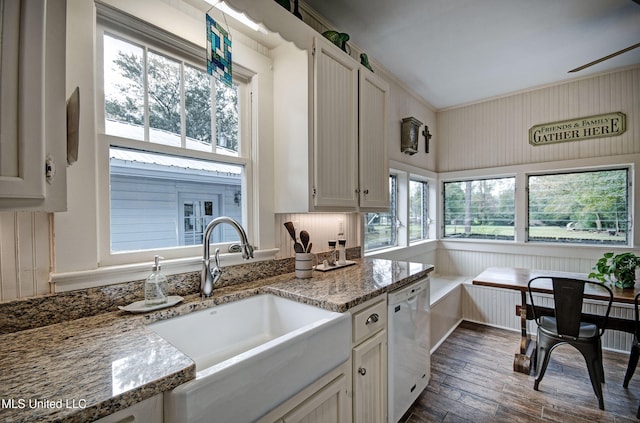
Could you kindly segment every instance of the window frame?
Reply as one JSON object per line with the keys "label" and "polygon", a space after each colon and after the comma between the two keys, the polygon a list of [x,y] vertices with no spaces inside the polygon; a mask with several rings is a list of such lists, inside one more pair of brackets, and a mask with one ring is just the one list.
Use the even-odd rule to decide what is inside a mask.
{"label": "window frame", "polygon": [[[399,250],[424,244],[432,243],[437,241],[438,231],[437,224],[437,207],[428,207],[429,204],[433,205],[438,204],[437,197],[438,178],[436,173],[410,165],[392,160],[390,160],[390,167],[389,174],[397,177],[397,205],[396,216],[398,224],[397,228],[397,240],[394,246],[385,247],[369,250],[365,249],[364,236],[366,229],[366,220],[363,215],[361,227],[362,233],[362,246],[365,256],[383,254],[386,252]],[[427,185],[427,212],[426,217],[427,233],[426,238],[413,240],[411,242],[409,233],[410,229],[409,221],[410,207],[410,194],[409,192],[410,180],[425,182]]]}
{"label": "window frame", "polygon": [[[407,226],[408,230],[407,238],[410,245],[416,244],[429,239],[429,226],[433,221],[429,216],[429,207],[430,203],[429,198],[429,192],[431,188],[428,180],[422,177],[419,177],[410,173],[408,183],[408,201],[409,203],[408,208],[409,218]],[[421,231],[422,233],[419,238],[411,239],[411,224],[410,220],[411,216],[411,183],[414,182],[422,184],[422,197],[423,219]]]}
{"label": "window frame", "polygon": [[[96,110],[98,190],[98,255],[100,267],[146,262],[157,253],[167,259],[176,259],[189,258],[202,255],[203,245],[181,246],[121,252],[111,250],[109,167],[109,150],[111,146],[147,151],[181,157],[199,159],[243,166],[242,192],[243,204],[242,217],[243,225],[250,239],[254,239],[254,206],[252,152],[253,135],[252,131],[251,80],[253,73],[240,66],[234,66],[234,84],[238,84],[239,144],[238,157],[216,153],[214,146],[212,152],[194,150],[157,143],[149,140],[149,117],[145,113],[145,140],[131,139],[105,134],[104,48],[103,42],[105,34],[142,47],[145,55],[147,50],[176,60],[184,67],[188,66],[206,72],[206,68],[193,59],[192,46],[188,46],[186,52],[180,50],[184,45],[179,39],[174,47],[169,43],[178,37],[168,34],[156,44],[151,37],[141,33],[139,27],[135,31],[127,27],[126,16],[121,23],[116,19],[101,19],[99,14],[96,29]],[[219,248],[223,252],[227,252],[231,242],[211,244],[212,248]],[[185,118],[184,100],[181,100],[180,115]],[[184,136],[186,128],[181,128],[181,144],[184,144]],[[217,143],[216,136],[212,134],[212,146]],[[201,57],[205,57],[203,48]],[[145,110],[148,110],[145,99]],[[212,104],[215,108],[215,97]]]}
{"label": "window frame", "polygon": [[[369,212],[363,213],[363,223],[364,227],[363,232],[363,250],[367,252],[375,252],[394,248],[398,246],[398,233],[400,228],[398,214],[398,204],[399,186],[398,175],[390,171],[389,176],[390,189],[389,202],[390,204],[389,211],[381,213],[390,214],[392,219],[394,220],[391,232],[391,238],[388,245],[384,245],[376,248],[367,249],[366,236],[367,232],[367,216],[371,213],[378,213],[376,212]],[[396,210],[391,211],[392,208]]]}
{"label": "window frame", "polygon": [[[633,181],[633,166],[629,165],[612,165],[610,166],[594,166],[581,168],[563,169],[557,169],[545,171],[528,172],[524,174],[525,192],[524,204],[525,208],[525,213],[523,217],[524,233],[524,242],[533,245],[577,246],[606,248],[630,248],[633,244],[633,206],[634,202]],[[530,177],[559,175],[566,174],[581,174],[606,171],[620,171],[623,170],[626,172],[626,186],[627,218],[626,243],[609,243],[587,242],[583,241],[579,242],[558,242],[530,239],[529,232],[531,223],[530,210]]]}
{"label": "window frame", "polygon": [[[491,243],[498,245],[504,245],[505,251],[509,251],[510,245],[529,246],[532,252],[541,248],[548,252],[550,248],[558,254],[562,254],[563,249],[569,248],[582,251],[587,255],[592,249],[625,250],[635,247],[636,230],[633,223],[633,218],[635,211],[640,205],[633,189],[634,184],[640,183],[635,170],[636,164],[633,158],[621,159],[618,155],[598,158],[561,160],[563,161],[531,163],[492,168],[445,172],[439,173],[438,190],[438,198],[442,203],[438,203],[438,239],[446,245],[478,244]],[[628,198],[630,221],[628,241],[627,245],[607,245],[593,244],[526,242],[525,228],[528,212],[527,208],[528,200],[526,196],[526,182],[529,175],[596,170],[609,170],[612,169],[628,169],[628,182],[631,187],[628,191]],[[515,215],[515,241],[502,240],[447,238],[443,237],[443,228],[441,222],[444,218],[443,213],[444,209],[443,186],[444,182],[468,179],[476,179],[497,178],[506,176],[515,176],[516,180]]]}
{"label": "window frame", "polygon": [[[484,241],[493,242],[501,242],[512,243],[518,241],[517,227],[518,229],[518,176],[515,174],[501,174],[497,175],[486,175],[474,177],[445,179],[441,180],[440,187],[442,195],[440,196],[441,200],[441,204],[440,208],[441,212],[440,239],[448,241],[453,240],[462,240],[472,242]],[[514,222],[513,239],[503,239],[488,237],[465,237],[445,236],[446,225],[445,216],[445,184],[449,183],[468,182],[475,182],[487,180],[510,179],[512,178],[514,182]]]}

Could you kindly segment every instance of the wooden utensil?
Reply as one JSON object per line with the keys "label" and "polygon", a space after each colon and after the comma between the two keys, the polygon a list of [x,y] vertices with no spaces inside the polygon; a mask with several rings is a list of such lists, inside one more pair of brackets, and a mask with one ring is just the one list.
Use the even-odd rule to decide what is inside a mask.
{"label": "wooden utensil", "polygon": [[306,252],[306,253],[310,253],[312,248],[312,243],[310,242],[307,247]]}
{"label": "wooden utensil", "polygon": [[293,222],[285,222],[284,225],[288,232],[294,242],[294,251],[297,253],[304,253],[305,251],[305,247],[297,241],[296,236],[295,226],[294,226]]}
{"label": "wooden utensil", "polygon": [[284,225],[294,242],[297,242],[295,228],[293,222],[285,222]]}
{"label": "wooden utensil", "polygon": [[300,233],[300,240],[302,244],[304,251],[307,252],[308,245],[309,243],[309,238],[310,240],[309,234],[306,230],[302,230]]}

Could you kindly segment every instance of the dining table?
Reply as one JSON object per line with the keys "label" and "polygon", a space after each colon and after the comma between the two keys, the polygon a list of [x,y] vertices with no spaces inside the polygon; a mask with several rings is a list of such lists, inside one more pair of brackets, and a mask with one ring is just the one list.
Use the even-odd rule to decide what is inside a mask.
{"label": "dining table", "polygon": [[[505,267],[489,267],[473,279],[472,284],[477,285],[519,291],[521,295],[521,304],[516,306],[515,312],[520,318],[521,341],[519,347],[514,356],[514,371],[529,374],[535,367],[535,359],[536,343],[527,330],[527,321],[534,319],[536,315],[553,315],[553,310],[549,308],[536,306],[535,312],[527,301],[529,281],[536,277],[561,277],[593,281],[584,273]],[[583,320],[595,323],[609,330],[616,330],[634,334],[636,328],[635,318],[631,319],[610,316],[605,320],[602,316],[587,313],[583,313]],[[634,304],[636,295],[640,292],[640,287],[622,289],[612,286],[611,290],[613,294],[613,304]],[[593,300],[608,300],[609,297],[605,290],[585,285],[584,297]],[[551,281],[549,278],[548,289],[538,288],[536,292],[545,293],[552,293]]]}

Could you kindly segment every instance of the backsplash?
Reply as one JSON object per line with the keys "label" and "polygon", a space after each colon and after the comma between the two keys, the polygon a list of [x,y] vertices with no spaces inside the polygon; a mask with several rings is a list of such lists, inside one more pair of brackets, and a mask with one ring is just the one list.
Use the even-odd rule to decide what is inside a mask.
{"label": "backsplash", "polygon": [[[0,212],[0,302],[51,294],[49,274],[52,263],[52,254],[50,238],[52,213],[40,212]],[[303,229],[310,233],[310,240],[313,244],[313,253],[328,251],[328,240],[337,238],[340,222],[343,222],[347,247],[353,247],[360,244],[360,215],[356,213],[311,213],[309,214],[275,214],[276,235],[274,241],[276,248],[280,248],[279,258],[294,257],[293,243],[283,225],[284,222],[291,221],[296,222],[298,232]]]}
{"label": "backsplash", "polygon": [[316,253],[328,251],[328,240],[336,240],[340,227],[344,227],[344,234],[348,248],[360,245],[359,236],[361,230],[360,219],[360,214],[356,213],[308,213],[304,214],[275,214],[275,247],[280,249],[279,257],[293,257],[295,253],[293,247],[293,241],[284,226],[284,223],[290,221],[295,223],[297,235],[302,230],[306,230],[310,235],[310,241],[313,245],[312,252]]}
{"label": "backsplash", "polygon": [[0,212],[0,300],[8,300],[50,294],[49,273],[51,264],[50,231],[50,220],[53,214],[42,212]]}
{"label": "backsplash", "polygon": [[[72,291],[4,302],[0,302],[0,334],[15,332],[109,312],[116,311],[118,306],[123,306],[144,299],[144,280],[135,281],[101,287]],[[223,287],[251,282],[287,273],[292,273],[295,269],[294,257],[258,262],[244,263],[239,265],[224,267],[222,276],[216,287]],[[182,296],[197,295],[199,291],[200,279],[200,271],[167,276],[169,284],[169,294]],[[347,258],[352,259],[361,257],[360,246],[347,249]],[[318,253],[320,262],[326,258],[326,253]]]}

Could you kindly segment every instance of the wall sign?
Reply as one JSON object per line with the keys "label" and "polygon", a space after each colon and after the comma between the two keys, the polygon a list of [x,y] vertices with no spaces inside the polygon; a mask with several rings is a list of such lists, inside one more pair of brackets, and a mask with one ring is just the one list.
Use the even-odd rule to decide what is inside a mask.
{"label": "wall sign", "polygon": [[550,123],[537,125],[530,128],[529,133],[529,143],[535,146],[570,141],[574,141],[614,136],[618,136],[625,132],[626,128],[626,115],[621,112],[612,113]]}

